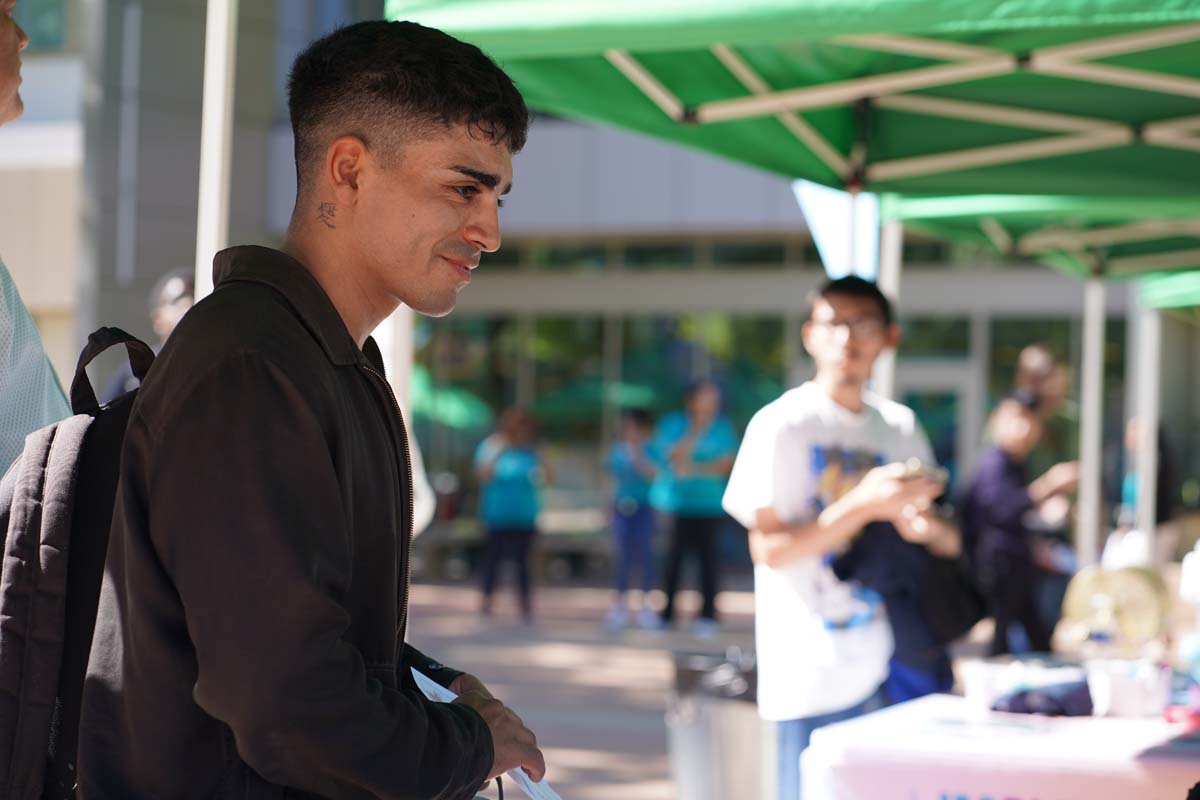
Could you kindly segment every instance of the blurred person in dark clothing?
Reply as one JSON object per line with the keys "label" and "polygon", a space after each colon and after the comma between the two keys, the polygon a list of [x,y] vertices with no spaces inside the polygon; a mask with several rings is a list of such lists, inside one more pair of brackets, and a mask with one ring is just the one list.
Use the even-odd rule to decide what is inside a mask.
{"label": "blurred person in dark clothing", "polygon": [[[194,277],[193,272],[181,269],[169,272],[157,281],[149,294],[149,314],[156,341],[153,349],[158,353],[173,330],[194,302]],[[101,402],[108,403],[125,393],[137,387],[138,383],[129,365],[125,363],[112,378],[100,398]]]}
{"label": "blurred person in dark clothing", "polygon": [[486,615],[492,612],[492,599],[500,566],[503,561],[511,560],[516,567],[518,596],[523,617],[527,623],[533,620],[532,592],[529,565],[531,551],[537,532],[537,519],[541,509],[540,488],[549,478],[543,458],[537,449],[537,423],[529,413],[519,408],[509,408],[501,415],[496,431],[479,445],[475,458],[475,471],[480,484],[480,516],[485,528],[484,550],[481,565],[482,611]]}
{"label": "blurred person in dark clothing", "polygon": [[995,633],[990,649],[992,656],[1009,652],[1008,629],[1011,622],[1021,623],[1035,652],[1049,651],[1051,634],[1037,613],[1035,604],[1037,567],[1027,516],[1057,504],[1060,510],[1050,512],[1062,516],[1061,506],[1078,481],[1078,464],[1071,462],[1057,464],[1035,481],[1028,480],[1027,460],[1043,434],[1042,398],[1027,390],[1018,390],[999,404],[990,423],[994,444],[982,457],[960,503],[964,541],[995,621]]}
{"label": "blurred person in dark clothing", "polygon": [[1014,379],[1014,391],[1034,396],[1038,399],[1038,410],[1045,419],[1060,412],[1070,391],[1070,376],[1068,368],[1063,364],[1050,346],[1043,343],[1035,343],[1025,347],[1019,352]]}

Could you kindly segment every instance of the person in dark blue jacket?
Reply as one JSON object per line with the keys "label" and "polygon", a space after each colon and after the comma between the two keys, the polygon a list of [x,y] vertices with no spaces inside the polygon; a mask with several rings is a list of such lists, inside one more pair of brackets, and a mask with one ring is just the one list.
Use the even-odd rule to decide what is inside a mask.
{"label": "person in dark blue jacket", "polygon": [[619,437],[609,449],[606,465],[612,485],[611,523],[614,543],[614,603],[605,619],[605,626],[613,631],[622,628],[628,623],[629,613],[626,596],[633,583],[635,571],[640,581],[642,606],[636,620],[641,627],[653,628],[658,626],[658,615],[646,604],[654,579],[652,543],[656,526],[655,512],[649,502],[651,484],[657,473],[650,450],[650,437],[653,427],[652,417],[645,409],[635,408],[623,412]]}
{"label": "person in dark blue jacket", "polygon": [[982,456],[970,484],[961,501],[962,527],[968,552],[996,624],[990,651],[993,656],[1009,652],[1008,631],[1011,622],[1021,623],[1034,651],[1043,652],[1050,650],[1050,634],[1035,610],[1036,566],[1028,525],[1029,516],[1054,498],[1064,498],[1078,482],[1078,465],[1073,462],[1057,464],[1032,483],[1028,478],[1027,461],[1043,433],[1042,400],[1033,392],[1019,389],[996,408],[991,427],[995,445]]}

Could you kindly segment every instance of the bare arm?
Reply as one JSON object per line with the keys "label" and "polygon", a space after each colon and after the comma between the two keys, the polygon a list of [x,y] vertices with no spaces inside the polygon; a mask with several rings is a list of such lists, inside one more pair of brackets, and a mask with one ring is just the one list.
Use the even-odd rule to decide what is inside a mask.
{"label": "bare arm", "polygon": [[751,557],[754,563],[776,568],[806,558],[818,556],[839,547],[853,538],[870,519],[865,510],[849,494],[825,509],[816,520],[799,525],[788,525],[780,519],[774,508],[759,509],[756,515],[756,527],[749,532]]}
{"label": "bare arm", "polygon": [[962,543],[960,530],[956,524],[931,510],[922,512],[916,511],[914,507],[909,507],[892,521],[900,535],[908,541],[925,546],[934,556],[947,559],[957,558],[962,552]]}
{"label": "bare arm", "polygon": [[1072,492],[1078,482],[1079,476],[1079,467],[1077,462],[1066,462],[1054,465],[1044,474],[1030,484],[1028,488],[1029,495],[1033,505],[1039,506],[1053,496]]}
{"label": "bare arm", "polygon": [[477,479],[482,483],[490,482],[493,476],[496,462],[505,450],[508,445],[501,439],[497,438],[495,441],[496,446],[492,450],[488,457],[480,461],[476,466],[475,471]]}
{"label": "bare arm", "polygon": [[855,488],[827,507],[815,520],[797,525],[787,524],[771,506],[756,511],[755,529],[750,532],[750,552],[755,563],[777,568],[801,559],[822,555],[838,548],[853,539],[867,523],[877,520],[892,521],[901,515],[904,509],[911,506],[926,507],[944,488],[941,483],[923,477],[906,479],[907,469],[904,464],[891,464],[871,470]]}
{"label": "bare arm", "polygon": [[654,463],[646,457],[644,452],[639,448],[635,453],[633,460],[634,467],[641,476],[648,480],[653,480],[657,477],[658,469]]}

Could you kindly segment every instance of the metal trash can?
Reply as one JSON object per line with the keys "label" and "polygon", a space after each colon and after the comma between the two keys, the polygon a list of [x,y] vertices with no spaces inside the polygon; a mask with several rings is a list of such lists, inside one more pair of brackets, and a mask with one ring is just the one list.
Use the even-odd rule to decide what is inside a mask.
{"label": "metal trash can", "polygon": [[776,771],[774,724],[759,719],[756,708],[756,672],[754,655],[735,647],[722,654],[687,652],[674,652],[675,682],[666,717],[672,777],[680,800],[774,800]]}

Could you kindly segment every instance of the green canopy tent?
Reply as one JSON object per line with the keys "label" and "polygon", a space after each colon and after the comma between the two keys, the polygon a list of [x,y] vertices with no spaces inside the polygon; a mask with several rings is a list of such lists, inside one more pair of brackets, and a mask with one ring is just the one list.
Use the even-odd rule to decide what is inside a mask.
{"label": "green canopy tent", "polygon": [[[712,152],[768,171],[857,191],[959,195],[985,193],[1143,197],[1192,196],[1200,173],[1200,4],[1188,0],[1016,0],[994,3],[941,0],[823,0],[801,4],[791,0],[592,0],[552,3],[533,0],[388,0],[388,17],[418,21],[475,43],[503,64],[533,108],[558,115],[615,125]],[[1079,539],[1086,559],[1094,558],[1099,532],[1099,453],[1086,453],[1090,470]],[[886,225],[881,246],[879,285],[895,294],[899,284],[900,223]],[[1085,292],[1089,342],[1103,336],[1104,283],[1094,278]]]}
{"label": "green canopy tent", "polygon": [[1192,310],[1200,309],[1200,257],[1197,257],[1193,270],[1182,272],[1153,274],[1145,276],[1140,282],[1140,298],[1143,305],[1149,308],[1163,309]]}
{"label": "green canopy tent", "polygon": [[387,15],[422,22],[476,43],[504,66],[534,108],[550,113],[612,124],[686,144],[790,177],[878,191],[937,194],[975,193],[1193,195],[1200,168],[1200,5],[1192,0],[1013,0],[1002,3],[941,0],[593,0],[388,0]]}
{"label": "green canopy tent", "polygon": [[880,215],[886,221],[897,220],[914,229],[944,239],[974,243],[1005,256],[1031,258],[1081,278],[1099,275],[1107,279],[1124,279],[1162,272],[1200,267],[1200,193],[1190,197],[1140,198],[1105,196],[1068,196],[988,195],[935,197],[884,195]]}
{"label": "green canopy tent", "polygon": [[[1000,195],[945,197],[903,197],[889,194],[882,199],[882,218],[942,238],[975,243],[1000,254],[1031,258],[1087,280],[1091,288],[1106,279],[1145,278],[1137,324],[1137,413],[1140,431],[1137,457],[1139,482],[1137,516],[1140,529],[1153,532],[1161,367],[1161,321],[1156,306],[1179,302],[1180,294],[1200,301],[1200,273],[1174,273],[1170,270],[1200,270],[1200,197],[1162,198]],[[1086,318],[1081,443],[1084,464],[1094,472],[1099,469],[1103,328],[1103,295],[1097,309],[1090,304]],[[1087,476],[1081,491],[1091,492],[1099,476]],[[1099,505],[1098,498],[1081,498],[1081,509]],[[1160,299],[1156,304],[1144,302],[1149,295]]]}

